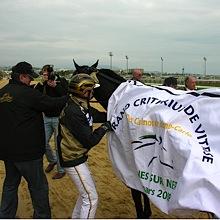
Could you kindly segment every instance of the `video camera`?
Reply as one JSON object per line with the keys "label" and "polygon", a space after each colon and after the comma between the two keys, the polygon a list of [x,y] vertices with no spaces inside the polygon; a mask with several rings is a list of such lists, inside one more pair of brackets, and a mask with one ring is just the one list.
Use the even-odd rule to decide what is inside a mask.
{"label": "video camera", "polygon": [[47,64],[48,65],[44,65],[41,71],[41,73],[46,71],[48,74],[48,80],[55,80],[56,79],[56,75],[53,69],[53,65]]}
{"label": "video camera", "polygon": [[56,79],[56,75],[55,72],[51,71],[53,72],[49,72],[48,76],[48,80],[55,80]]}
{"label": "video camera", "polygon": [[46,69],[48,73],[48,80],[55,80],[56,76],[54,70],[53,69],[53,65],[46,65]]}

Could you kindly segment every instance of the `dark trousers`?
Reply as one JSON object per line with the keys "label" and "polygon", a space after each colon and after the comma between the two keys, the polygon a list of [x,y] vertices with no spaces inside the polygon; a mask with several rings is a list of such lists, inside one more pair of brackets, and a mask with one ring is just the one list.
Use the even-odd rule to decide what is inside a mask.
{"label": "dark trousers", "polygon": [[22,162],[4,161],[6,174],[3,186],[2,198],[0,210],[0,218],[15,218],[18,204],[18,188],[21,181],[21,177],[23,176],[25,180],[26,180],[28,184],[28,188],[30,193],[34,210],[33,218],[51,218],[51,212],[49,204],[49,198],[48,193],[49,195],[48,183],[45,175],[43,169],[43,158],[35,160]]}
{"label": "dark trousers", "polygon": [[151,211],[150,202],[148,196],[146,194],[139,191],[131,188],[131,192],[133,200],[135,204],[136,212],[138,220],[139,219],[146,219],[150,218],[151,214],[152,214]]}

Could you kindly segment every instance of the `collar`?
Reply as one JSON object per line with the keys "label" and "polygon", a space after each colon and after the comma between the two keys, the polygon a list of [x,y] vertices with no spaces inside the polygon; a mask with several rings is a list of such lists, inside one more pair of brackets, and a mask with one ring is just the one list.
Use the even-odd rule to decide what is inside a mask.
{"label": "collar", "polygon": [[73,96],[71,93],[70,96],[71,100],[75,102],[77,105],[81,106],[87,110],[88,108],[88,104],[87,100],[83,99],[79,97]]}

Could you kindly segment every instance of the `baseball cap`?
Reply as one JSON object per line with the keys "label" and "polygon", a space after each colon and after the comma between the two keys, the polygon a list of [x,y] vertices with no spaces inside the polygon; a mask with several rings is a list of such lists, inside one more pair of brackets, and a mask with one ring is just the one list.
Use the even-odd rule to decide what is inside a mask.
{"label": "baseball cap", "polygon": [[12,67],[12,73],[23,74],[27,74],[31,77],[33,78],[37,78],[39,75],[35,72],[34,71],[32,65],[24,61],[22,62],[20,62],[16,64],[16,65]]}

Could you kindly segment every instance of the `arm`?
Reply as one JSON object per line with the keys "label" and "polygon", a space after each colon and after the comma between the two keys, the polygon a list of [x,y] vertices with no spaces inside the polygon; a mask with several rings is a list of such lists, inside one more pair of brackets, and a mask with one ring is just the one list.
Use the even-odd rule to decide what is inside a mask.
{"label": "arm", "polygon": [[65,105],[68,99],[68,96],[56,97],[51,97],[43,94],[37,90],[29,88],[32,90],[30,91],[29,92],[29,102],[32,108],[36,110],[37,111],[43,112],[45,111],[57,109],[61,110]]}
{"label": "arm", "polygon": [[103,123],[107,121],[107,113],[105,112],[101,112],[94,108],[90,106],[89,109],[89,111],[93,118],[93,122],[96,123]]}
{"label": "arm", "polygon": [[71,108],[69,105],[65,110],[65,117],[61,118],[60,122],[66,126],[71,133],[83,146],[85,148],[89,149],[98,144],[107,131],[103,126],[101,126],[93,131],[92,130],[92,129],[88,124],[87,120],[85,116],[81,111],[78,106],[74,105],[71,105]]}
{"label": "arm", "polygon": [[66,90],[62,87],[61,83],[54,80],[48,80],[47,83],[48,86],[52,88],[49,89],[53,89],[53,93],[54,92],[56,97],[58,97],[62,96],[66,94]]}

